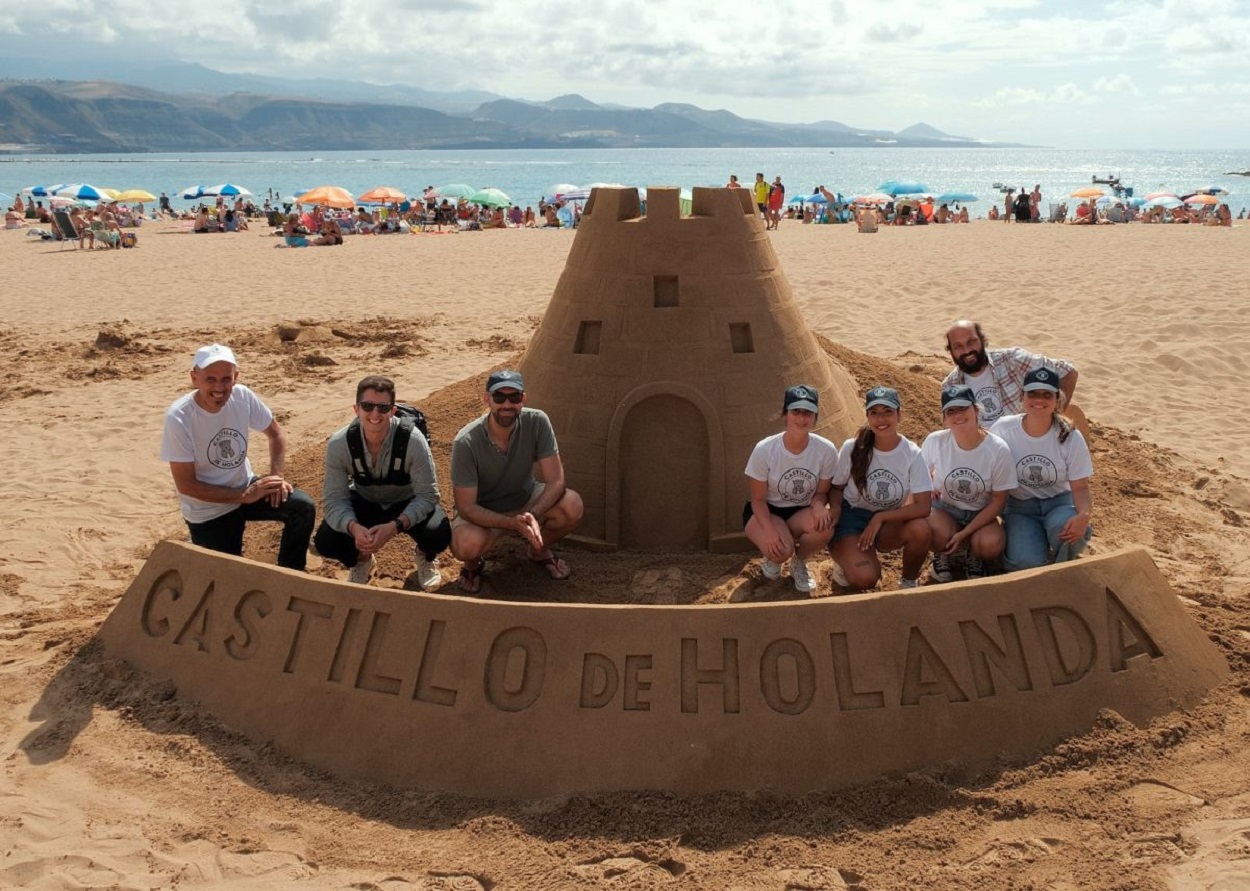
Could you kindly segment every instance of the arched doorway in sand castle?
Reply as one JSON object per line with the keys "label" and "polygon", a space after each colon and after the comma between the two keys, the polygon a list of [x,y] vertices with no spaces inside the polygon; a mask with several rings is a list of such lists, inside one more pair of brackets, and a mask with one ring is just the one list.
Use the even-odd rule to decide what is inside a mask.
{"label": "arched doorway in sand castle", "polygon": [[578,537],[591,546],[735,551],[746,546],[740,509],[748,494],[743,469],[754,443],[776,430],[782,391],[802,382],[821,391],[819,433],[839,443],[858,426],[858,399],[851,375],[823,352],[807,327],[748,194],[740,190],[695,188],[690,216],[681,216],[677,188],[649,188],[645,214],[636,188],[594,190],[548,309],[520,364],[532,403],[549,412],[559,439],[568,482],[584,496],[586,514]]}

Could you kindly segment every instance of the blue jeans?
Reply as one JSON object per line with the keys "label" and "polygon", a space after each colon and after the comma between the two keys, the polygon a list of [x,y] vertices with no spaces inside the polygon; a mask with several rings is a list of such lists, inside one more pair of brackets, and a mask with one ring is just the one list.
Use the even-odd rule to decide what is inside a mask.
{"label": "blue jeans", "polygon": [[242,556],[243,534],[246,523],[253,521],[275,521],[283,523],[277,562],[279,566],[303,571],[306,567],[307,552],[314,526],[316,507],[310,496],[296,488],[284,503],[275,508],[270,505],[267,498],[240,506],[217,518],[201,523],[187,523],[192,542],[197,546],[238,556]]}
{"label": "blue jeans", "polygon": [[1070,492],[1048,498],[1028,499],[1009,498],[1003,516],[1006,544],[1002,562],[1005,570],[1009,572],[1071,560],[1081,553],[1092,535],[1092,527],[1087,527],[1084,536],[1072,544],[1059,540],[1059,532],[1077,512]]}

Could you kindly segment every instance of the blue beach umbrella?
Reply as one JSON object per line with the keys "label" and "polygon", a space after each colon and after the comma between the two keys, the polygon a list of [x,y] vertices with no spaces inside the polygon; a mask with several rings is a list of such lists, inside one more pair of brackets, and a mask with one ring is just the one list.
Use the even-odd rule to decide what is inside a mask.
{"label": "blue beach umbrella", "polygon": [[206,196],[205,187],[201,185],[190,186],[184,189],[179,193],[179,197],[186,200],[194,200]]}
{"label": "blue beach umbrella", "polygon": [[953,192],[945,192],[935,197],[935,202],[939,204],[960,203],[969,203],[979,200],[977,196],[971,193],[965,192],[951,191]]}
{"label": "blue beach umbrella", "polygon": [[50,186],[38,185],[24,188],[20,191],[29,192],[32,196],[43,198],[50,197],[55,194],[61,189],[65,188],[67,184],[59,183]]}
{"label": "blue beach umbrella", "polygon": [[928,185],[918,181],[900,180],[889,180],[877,187],[877,191],[891,196],[908,195],[930,192]]}
{"label": "blue beach umbrella", "polygon": [[210,196],[214,197],[221,196],[227,197],[250,196],[254,194],[245,188],[229,183],[224,183],[208,187],[203,189],[202,196]]}
{"label": "blue beach umbrella", "polygon": [[111,197],[103,189],[97,188],[89,184],[69,184],[56,190],[55,194],[60,197],[64,197],[79,201],[92,201],[111,200]]}

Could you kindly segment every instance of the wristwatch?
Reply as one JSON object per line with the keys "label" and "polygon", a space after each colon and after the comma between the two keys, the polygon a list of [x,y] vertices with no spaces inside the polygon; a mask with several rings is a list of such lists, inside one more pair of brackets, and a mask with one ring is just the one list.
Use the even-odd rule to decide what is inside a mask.
{"label": "wristwatch", "polygon": [[405,532],[406,528],[402,522],[402,518],[398,517],[393,521],[395,523],[397,530],[397,534]]}

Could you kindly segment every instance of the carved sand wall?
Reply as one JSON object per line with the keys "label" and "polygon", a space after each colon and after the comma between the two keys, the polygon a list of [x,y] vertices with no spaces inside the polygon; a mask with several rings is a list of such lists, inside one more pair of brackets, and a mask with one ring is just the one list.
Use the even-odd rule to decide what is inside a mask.
{"label": "carved sand wall", "polygon": [[782,392],[800,382],[821,391],[821,411],[817,432],[839,444],[862,423],[862,411],[852,377],[820,349],[804,321],[747,190],[694,188],[691,216],[680,216],[678,189],[650,187],[643,215],[637,189],[596,189],[588,204],[550,304],[520,364],[532,405],[547,410],[555,426],[569,485],[581,493],[587,509],[577,537],[586,543],[609,547],[733,550],[749,546],[742,534],[741,512],[748,495],[744,466],[754,444],[779,429]]}
{"label": "carved sand wall", "polygon": [[1194,703],[1228,673],[1219,652],[1190,618],[1144,550],[1134,550],[981,581],[954,583],[907,594],[891,592],[800,602],[679,607],[502,603],[350,585],[162,541],[99,632],[108,653],[174,684],[178,696],[198,701],[234,729],[336,774],[417,789],[518,797],[623,789],[808,791],[833,788],[956,760],[972,764],[1028,755],[1066,736],[1087,730],[1104,707],[1138,723]]}

